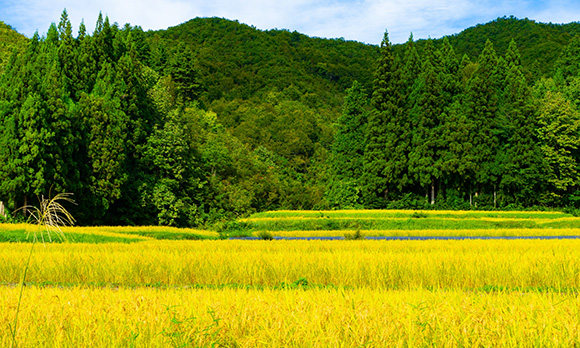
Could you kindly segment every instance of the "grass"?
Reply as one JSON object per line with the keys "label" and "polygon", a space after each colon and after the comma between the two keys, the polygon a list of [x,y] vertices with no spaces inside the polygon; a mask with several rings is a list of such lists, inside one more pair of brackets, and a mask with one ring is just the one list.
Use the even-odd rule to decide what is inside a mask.
{"label": "grass", "polygon": [[271,233],[268,231],[260,231],[257,235],[259,239],[266,240],[270,241],[274,239],[272,233]]}
{"label": "grass", "polygon": [[259,213],[239,221],[245,224],[248,232],[270,231],[274,236],[302,237],[311,236],[342,236],[359,230],[367,236],[528,236],[552,236],[561,233],[565,235],[580,235],[580,218],[561,212],[499,212],[477,211],[414,211],[353,210],[349,211],[280,211]]}
{"label": "grass", "polygon": [[343,217],[354,218],[408,218],[418,215],[425,215],[428,217],[451,218],[482,218],[486,217],[491,218],[500,218],[551,219],[569,217],[574,217],[570,214],[556,211],[552,212],[524,211],[456,211],[434,210],[430,211],[398,210],[340,210],[318,211],[285,211],[270,211],[253,214],[249,219],[270,218],[339,218]]}
{"label": "grass", "polygon": [[21,208],[29,218],[34,221],[37,228],[27,235],[27,239],[31,236],[32,244],[31,244],[26,263],[22,269],[22,274],[19,284],[19,294],[13,322],[7,324],[11,332],[11,342],[10,347],[17,347],[18,317],[19,316],[24,287],[35,245],[37,241],[51,241],[57,238],[64,241],[66,238],[61,229],[61,227],[74,225],[75,220],[72,216],[60,202],[75,204],[74,200],[69,197],[73,195],[69,193],[60,193],[47,199],[43,197],[39,201],[39,207],[27,205]]}
{"label": "grass", "polygon": [[471,218],[458,219],[444,218],[427,218],[418,219],[414,218],[387,218],[383,219],[363,218],[330,218],[326,219],[308,218],[292,219],[292,218],[248,220],[251,229],[256,230],[281,231],[310,230],[421,230],[427,229],[432,230],[487,229],[523,229],[562,228],[574,226],[580,226],[580,218],[574,218],[574,220],[556,221],[549,220],[549,225],[545,225],[544,218],[540,221],[532,219],[482,218],[477,219]]}
{"label": "grass", "polygon": [[[527,346],[548,347],[571,347],[580,344],[579,297],[555,293],[529,293],[524,295],[514,292],[470,293],[455,290],[443,291],[416,290],[383,292],[365,289],[347,290],[247,290],[225,289],[221,290],[143,289],[38,288],[32,287],[26,292],[30,300],[25,304],[21,321],[22,347],[208,347],[212,346],[239,347],[421,347],[425,346],[444,347],[466,346],[501,347]],[[0,323],[5,323],[16,295],[14,288],[4,287],[0,289]],[[0,325],[0,346],[7,345],[5,325]]]}
{"label": "grass", "polygon": [[[493,212],[471,211],[407,211],[354,210],[350,211],[286,211],[258,213],[247,218],[222,224],[216,227],[216,231],[199,229],[188,229],[156,226],[122,227],[109,226],[101,227],[67,227],[62,229],[67,236],[70,243],[132,243],[150,240],[196,240],[225,238],[237,236],[267,235],[292,237],[341,236],[349,235],[359,231],[366,236],[536,236],[580,236],[580,218],[561,212]],[[35,226],[22,224],[0,224],[0,242],[27,242],[26,235],[34,230]]]}
{"label": "grass", "polygon": [[[383,291],[402,289],[433,288],[472,291],[486,286],[537,287],[567,289],[580,287],[580,240],[505,240],[413,241],[278,241],[270,243],[233,240],[210,241],[150,241],[128,244],[115,243],[103,244],[51,244],[37,249],[32,259],[28,277],[29,282],[47,282],[78,285],[89,284],[113,284],[117,286],[146,286],[160,284],[170,287],[181,287],[195,285],[219,286],[229,284],[252,287],[256,286],[271,287],[305,278],[312,284],[337,286],[347,288],[366,288]],[[2,244],[0,251],[0,283],[15,283],[19,281],[21,261],[27,254],[26,244]]]}
{"label": "grass", "polygon": [[[49,244],[34,250],[26,280],[26,295],[21,307],[17,334],[19,347],[210,347],[303,347],[400,346],[568,347],[580,345],[580,240],[450,240],[404,241],[345,240],[331,241],[281,241],[267,242],[218,239],[227,235],[282,236],[365,236],[539,236],[580,235],[580,220],[568,214],[552,212],[332,211],[314,212],[269,212],[221,225],[219,233],[214,231],[157,227],[78,227],[62,229],[70,237],[66,242]],[[21,240],[33,227],[26,225],[0,225],[0,270],[0,346],[8,346],[12,338],[8,325],[15,314],[22,263],[31,248]]]}
{"label": "grass", "polygon": [[[108,226],[98,227],[68,227],[60,228],[67,237],[66,241],[72,243],[130,243],[154,240],[191,240],[214,239],[219,238],[219,234],[213,231],[192,229],[154,226],[149,226],[131,227],[127,226],[121,227]],[[22,242],[26,243],[31,241],[27,236],[36,229],[35,225],[27,224],[0,224],[0,242]],[[54,242],[64,242],[60,239],[55,239]]]}
{"label": "grass", "polygon": [[[409,229],[379,230],[360,230],[365,236],[372,237],[430,237],[434,236],[441,237],[525,237],[544,236],[548,237],[561,236],[580,236],[580,227],[574,228],[556,228],[534,229],[456,229],[452,230],[430,229],[413,230]],[[276,237],[342,237],[348,234],[356,233],[357,230],[351,229],[343,230],[303,230],[281,231],[272,231],[271,234]]]}

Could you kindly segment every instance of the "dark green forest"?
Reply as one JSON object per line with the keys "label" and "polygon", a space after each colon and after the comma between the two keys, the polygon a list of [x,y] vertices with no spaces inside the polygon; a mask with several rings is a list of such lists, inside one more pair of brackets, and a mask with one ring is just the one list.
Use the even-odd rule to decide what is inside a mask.
{"label": "dark green forest", "polygon": [[52,24],[45,35],[27,39],[0,22],[0,198],[11,212],[55,192],[72,192],[78,205],[70,209],[80,224],[116,224],[197,226],[231,219],[258,211],[281,209],[392,208],[437,209],[580,209],[580,64],[580,26],[544,24],[508,17],[437,40],[412,40],[402,45],[391,45],[386,32],[380,47],[346,40],[313,38],[286,30],[261,31],[239,22],[216,18],[198,18],[166,30],[145,32],[139,26],[119,26],[100,14],[90,35],[83,22],[74,35],[66,10],[58,23]]}

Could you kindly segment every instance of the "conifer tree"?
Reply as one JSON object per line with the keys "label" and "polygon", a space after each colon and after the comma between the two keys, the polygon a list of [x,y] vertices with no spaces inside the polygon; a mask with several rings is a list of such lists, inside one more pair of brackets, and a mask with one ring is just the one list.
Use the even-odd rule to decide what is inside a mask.
{"label": "conifer tree", "polygon": [[460,71],[460,62],[459,62],[455,52],[447,37],[446,36],[443,40],[442,46],[439,51],[439,55],[441,60],[441,67],[439,70],[439,78],[442,90],[442,96],[443,108],[446,109],[458,98],[461,92]]}
{"label": "conifer tree", "polygon": [[473,186],[478,194],[485,191],[495,193],[501,172],[501,166],[496,162],[500,140],[498,133],[499,128],[498,111],[498,87],[500,83],[498,79],[497,64],[498,60],[492,43],[488,40],[483,51],[478,58],[477,67],[467,84],[465,96],[465,111],[473,124],[471,128],[475,130],[472,139],[471,155],[478,166],[475,172]]}
{"label": "conifer tree", "polygon": [[569,84],[572,79],[580,74],[580,36],[576,35],[572,39],[566,47],[554,65],[555,71],[555,80],[560,84]]}
{"label": "conifer tree", "polygon": [[440,159],[439,163],[441,174],[445,181],[448,190],[454,190],[459,192],[468,193],[470,203],[473,203],[473,199],[470,194],[470,188],[473,187],[473,179],[477,166],[472,149],[473,145],[472,137],[475,132],[473,123],[469,119],[469,115],[466,113],[460,98],[449,106],[446,111],[441,117],[443,121],[440,133],[440,141],[444,146],[440,153]]}
{"label": "conifer tree", "polygon": [[537,194],[541,189],[542,162],[537,133],[538,127],[530,90],[522,71],[521,60],[517,44],[512,40],[506,53],[505,58],[508,70],[505,80],[505,87],[503,91],[501,107],[502,118],[508,122],[508,139],[501,149],[503,156],[503,173],[500,184],[500,188],[513,199],[516,204],[527,206],[534,204],[537,200]]}
{"label": "conifer tree", "polygon": [[182,103],[187,104],[197,99],[201,91],[200,89],[199,74],[195,63],[195,59],[191,50],[182,43],[171,56],[168,62],[165,72],[166,74],[170,75],[175,84]]}
{"label": "conifer tree", "polygon": [[443,90],[441,85],[439,72],[442,68],[438,55],[434,48],[433,42],[429,39],[425,46],[422,58],[423,62],[420,75],[419,74],[413,95],[415,101],[412,112],[412,138],[408,164],[409,173],[413,176],[415,183],[427,190],[432,206],[435,202],[435,184],[441,177],[439,158],[441,151],[440,136],[442,121],[441,117],[443,113]]}
{"label": "conifer tree", "polygon": [[[45,173],[46,173],[46,181],[58,192],[72,192],[78,185],[80,179],[78,173],[75,169],[76,164],[72,161],[73,157],[73,153],[76,149],[75,136],[76,131],[73,127],[72,103],[68,98],[68,94],[66,93],[58,60],[55,53],[52,63],[46,68],[46,72],[43,77],[43,87],[41,92],[46,120],[46,126],[50,131],[51,137],[51,141],[44,144],[46,146],[45,153],[48,157]],[[51,187],[46,187],[43,193],[48,193]]]}
{"label": "conifer tree", "polygon": [[386,31],[381,46],[377,70],[375,76],[372,98],[373,111],[369,115],[367,127],[366,146],[364,160],[365,178],[365,195],[370,205],[385,205],[389,190],[400,190],[408,184],[407,165],[407,155],[409,144],[409,127],[408,120],[403,119],[401,105],[405,103],[401,91],[400,75],[398,68],[398,61],[392,51],[392,47]]}
{"label": "conifer tree", "polygon": [[[79,102],[79,116],[83,119],[87,133],[87,156],[90,163],[90,174],[87,184],[93,197],[90,201],[93,209],[91,218],[103,222],[102,218],[113,203],[121,198],[123,187],[128,179],[127,167],[126,163],[128,155],[125,143],[128,132],[127,117],[120,109],[119,100],[113,97],[105,90],[95,95],[84,95]],[[96,89],[101,89],[101,81]]]}
{"label": "conifer tree", "polygon": [[[413,39],[413,35],[411,34],[408,40],[405,44],[405,49],[403,63],[403,70],[401,78],[404,90],[403,91],[404,95],[408,97],[412,93],[415,82],[421,72],[421,63],[419,55],[417,51],[416,45]],[[409,110],[412,106],[409,100],[406,105]]]}
{"label": "conifer tree", "polygon": [[362,182],[364,158],[366,126],[368,115],[368,99],[365,90],[359,82],[355,81],[352,86],[347,92],[343,106],[342,112],[337,121],[337,127],[332,148],[331,166],[332,174],[328,197],[329,202],[332,206],[344,208],[348,207],[352,208],[362,204]]}
{"label": "conifer tree", "polygon": [[580,139],[577,135],[580,131],[580,114],[575,108],[570,101],[565,99],[562,93],[555,91],[548,91],[541,101],[538,122],[539,126],[538,133],[546,171],[543,175],[551,188],[546,200],[562,204],[566,193],[570,192],[580,181],[580,169],[579,165],[580,153]]}
{"label": "conifer tree", "polygon": [[58,55],[60,66],[60,71],[63,79],[64,91],[67,95],[76,100],[77,95],[76,90],[80,84],[80,78],[79,65],[77,61],[76,46],[77,43],[72,36],[72,26],[68,18],[68,14],[66,10],[64,10],[61,16],[61,20],[58,26],[60,44],[58,48]]}
{"label": "conifer tree", "polygon": [[80,100],[82,93],[91,93],[95,83],[98,72],[97,63],[95,59],[93,43],[93,38],[86,35],[86,28],[84,22],[81,22],[79,27],[78,44],[75,54],[78,64],[77,68],[78,73],[74,96],[70,95],[76,101]]}

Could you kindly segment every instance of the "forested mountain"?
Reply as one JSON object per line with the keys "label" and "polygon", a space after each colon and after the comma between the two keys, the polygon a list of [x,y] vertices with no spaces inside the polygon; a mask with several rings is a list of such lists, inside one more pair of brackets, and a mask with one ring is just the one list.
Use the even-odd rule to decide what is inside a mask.
{"label": "forested mountain", "polygon": [[231,99],[256,99],[261,98],[271,91],[281,91],[292,86],[304,94],[312,94],[323,103],[335,106],[342,104],[342,100],[337,97],[357,79],[367,88],[371,87],[374,62],[378,56],[378,47],[352,41],[311,38],[300,33],[283,30],[262,31],[244,24],[219,18],[196,18],[178,26],[159,31],[147,33],[151,47],[152,65],[159,66],[164,54],[169,55],[174,47],[186,44],[197,61],[202,85],[205,87],[200,99],[210,102],[220,98]]}
{"label": "forested mountain", "polygon": [[[513,40],[517,43],[521,56],[522,63],[528,79],[536,80],[540,78],[549,76],[553,71],[553,66],[562,51],[570,42],[575,35],[580,34],[580,23],[576,22],[567,24],[549,24],[541,23],[528,19],[518,19],[514,17],[503,17],[491,22],[466,29],[460,33],[448,37],[449,41],[460,57],[466,54],[472,59],[476,59],[483,50],[488,39],[493,43],[498,54],[503,55],[508,51],[510,42]],[[443,39],[435,40],[436,44],[440,44]],[[422,47],[423,42],[419,41],[417,46]]]}
{"label": "forested mountain", "polygon": [[24,36],[20,34],[13,30],[10,26],[5,24],[4,22],[0,21],[0,73],[2,72],[4,67],[8,62],[9,58],[13,51],[20,52],[20,53],[25,49],[28,39]]}
{"label": "forested mountain", "polygon": [[573,37],[578,25],[548,25],[506,17],[441,40],[423,40],[392,46],[386,34],[380,47],[342,40],[319,39],[283,30],[262,31],[240,23],[217,18],[197,19],[163,31],[145,32],[139,27],[119,26],[100,16],[91,35],[83,22],[75,38],[66,10],[57,24],[53,24],[44,37],[36,35],[26,43],[8,27],[1,26],[0,57],[7,57],[0,78],[0,198],[11,211],[51,192],[73,191],[79,204],[73,212],[82,224],[141,224],[200,225],[268,209],[309,209],[354,207],[461,208],[580,207],[579,72],[580,40]]}
{"label": "forested mountain", "polygon": [[[313,161],[322,162],[332,141],[333,125],[337,118],[344,98],[344,92],[357,79],[369,92],[372,87],[373,67],[378,56],[378,47],[350,41],[313,38],[294,32],[283,30],[261,31],[244,24],[219,18],[197,18],[178,26],[161,31],[147,33],[150,47],[150,63],[160,74],[169,73],[184,50],[191,56],[200,88],[196,93],[196,99],[201,103],[202,107],[217,112],[219,120],[232,134],[253,149],[264,147],[282,157],[289,167],[305,180],[314,180],[309,172]],[[298,207],[313,207],[308,204]]]}

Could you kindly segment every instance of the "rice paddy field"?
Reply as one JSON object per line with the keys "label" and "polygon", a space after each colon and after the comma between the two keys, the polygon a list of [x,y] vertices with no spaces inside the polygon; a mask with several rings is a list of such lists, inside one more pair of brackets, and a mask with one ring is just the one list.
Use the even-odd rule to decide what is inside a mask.
{"label": "rice paddy field", "polygon": [[[35,243],[18,321],[17,347],[469,347],[565,347],[580,346],[580,239],[499,239],[504,236],[571,237],[580,236],[580,219],[561,212],[328,211],[302,212],[281,211],[256,214],[215,231],[148,227],[77,227],[64,229],[67,240]],[[10,328],[15,316],[22,270],[32,245],[35,226],[0,224],[0,347],[11,346]],[[242,240],[228,237],[258,236],[266,232],[277,237],[324,236],[342,237],[355,232],[362,236],[444,236],[499,237],[495,239],[418,240]]]}

